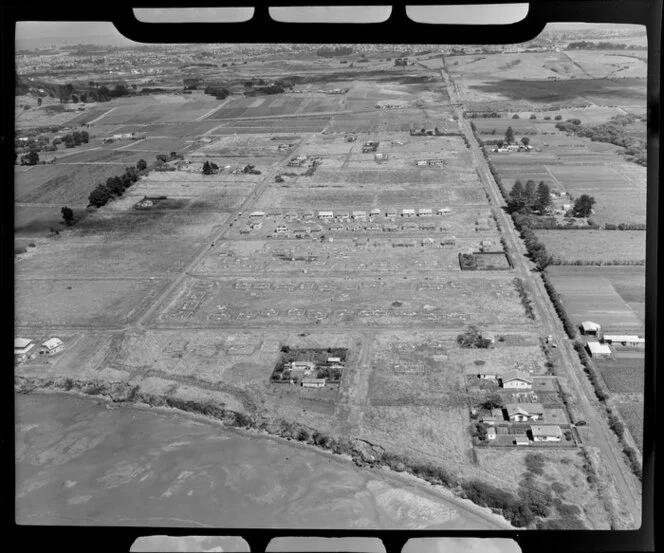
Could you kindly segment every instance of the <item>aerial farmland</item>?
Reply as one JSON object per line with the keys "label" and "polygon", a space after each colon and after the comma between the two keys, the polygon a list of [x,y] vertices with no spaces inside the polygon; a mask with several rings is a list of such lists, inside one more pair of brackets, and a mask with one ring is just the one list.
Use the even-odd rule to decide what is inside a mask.
{"label": "aerial farmland", "polygon": [[[515,180],[545,182],[554,198],[548,223],[533,230],[552,258],[545,272],[574,326],[591,319],[609,333],[643,335],[645,316],[645,168],[627,157],[620,147],[559,130],[555,123],[575,118],[596,126],[624,114],[645,114],[644,49],[623,56],[608,50],[595,60],[584,51],[390,53],[366,44],[366,52],[329,59],[310,48],[277,54],[247,48],[246,59],[225,57],[224,72],[204,64],[183,81],[165,60],[159,89],[81,105],[67,121],[59,108],[45,134],[50,141],[76,131],[87,133],[82,143],[40,153],[44,164],[15,164],[16,335],[38,341],[59,335],[66,347],[58,356],[28,356],[15,366],[17,385],[112,396],[119,387],[128,392],[123,401],[188,410],[255,433],[263,432],[349,456],[357,466],[410,473],[491,509],[515,527],[608,529],[637,527],[640,513],[616,500],[627,487],[635,506],[641,490],[605,420],[606,414],[588,400],[590,384],[546,290],[533,258],[509,215],[506,196]],[[615,355],[596,364],[629,437],[641,447],[642,356]],[[502,506],[477,497],[478,488],[537,503],[532,488],[547,498],[546,508],[519,519],[510,502]],[[582,218],[555,212],[585,193],[596,197],[593,213]],[[531,148],[500,153],[494,141],[504,138],[510,126],[517,140],[528,137]],[[26,135],[50,124],[45,113],[16,121]],[[98,201],[94,191],[105,186],[116,191]],[[642,120],[634,119],[628,132],[638,134]],[[576,218],[574,230],[559,228]]]}

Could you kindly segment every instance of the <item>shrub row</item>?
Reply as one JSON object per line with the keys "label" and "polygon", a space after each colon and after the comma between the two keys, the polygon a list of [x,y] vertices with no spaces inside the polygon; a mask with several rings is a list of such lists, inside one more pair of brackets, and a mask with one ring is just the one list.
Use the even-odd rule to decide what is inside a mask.
{"label": "shrub row", "polygon": [[109,200],[115,196],[121,196],[125,190],[137,181],[139,176],[142,172],[140,168],[146,162],[139,160],[136,167],[127,167],[121,176],[109,177],[105,183],[99,183],[96,187],[90,194],[88,198],[89,206],[100,207],[106,204]]}
{"label": "shrub row", "polygon": [[584,371],[588,376],[593,386],[596,396],[601,402],[605,402],[610,397],[604,389],[603,383],[589,357],[582,342],[574,341],[573,345],[579,356],[581,362],[584,368]]}
{"label": "shrub row", "polygon": [[635,230],[646,231],[646,224],[628,223],[622,223],[617,225],[615,224],[607,223],[603,226],[605,230]]}
{"label": "shrub row", "polygon": [[556,257],[551,260],[550,265],[563,265],[586,266],[602,266],[606,265],[613,266],[636,266],[645,265],[645,260],[570,260],[558,258]]}
{"label": "shrub row", "polygon": [[516,289],[519,294],[522,304],[528,317],[533,320],[535,319],[534,311],[532,306],[532,302],[528,295],[523,282],[519,277],[515,277],[513,281]]}
{"label": "shrub row", "polygon": [[576,338],[576,328],[567,314],[560,296],[551,282],[547,273],[543,272],[541,273],[545,288],[560,319],[567,334],[571,338]]}

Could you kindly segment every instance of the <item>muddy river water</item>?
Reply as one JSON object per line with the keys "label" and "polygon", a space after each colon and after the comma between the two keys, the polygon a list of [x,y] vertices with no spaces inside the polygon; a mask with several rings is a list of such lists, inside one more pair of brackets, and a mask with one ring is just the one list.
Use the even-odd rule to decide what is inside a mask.
{"label": "muddy river water", "polygon": [[187,526],[198,527],[391,528],[494,529],[502,527],[489,516],[469,510],[422,484],[407,481],[378,470],[361,469],[341,458],[307,447],[264,436],[247,435],[177,413],[108,404],[98,400],[61,394],[16,395],[16,521],[21,524]]}

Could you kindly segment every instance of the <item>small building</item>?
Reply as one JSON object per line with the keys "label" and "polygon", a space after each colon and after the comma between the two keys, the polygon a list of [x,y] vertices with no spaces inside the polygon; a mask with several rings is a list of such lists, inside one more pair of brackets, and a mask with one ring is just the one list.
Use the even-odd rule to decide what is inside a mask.
{"label": "small building", "polygon": [[376,217],[381,215],[381,210],[377,208],[372,208],[369,214],[370,217]]}
{"label": "small building", "polygon": [[325,386],[326,380],[325,378],[303,378],[301,382],[301,386],[303,387],[316,388],[320,388]]}
{"label": "small building", "polygon": [[442,239],[441,244],[443,246],[453,246],[456,244],[456,240],[455,236],[449,236]]}
{"label": "small building", "polygon": [[350,216],[349,212],[347,211],[341,211],[336,213],[336,218],[341,221],[345,221],[349,220]]}
{"label": "small building", "polygon": [[314,370],[316,366],[314,362],[310,361],[293,361],[290,366],[291,370]]}
{"label": "small building", "polygon": [[295,237],[303,237],[308,236],[309,232],[309,229],[305,228],[298,228],[293,230],[293,233]]}
{"label": "small building", "polygon": [[505,406],[510,422],[520,422],[536,420],[542,420],[544,412],[542,404],[532,403],[510,403]]}
{"label": "small building", "polygon": [[60,339],[53,337],[41,344],[41,348],[40,353],[52,355],[57,353],[63,351],[64,347],[63,343]]}
{"label": "small building", "polygon": [[495,427],[491,426],[487,429],[487,439],[490,440],[495,440],[497,434],[496,431]]}
{"label": "small building", "polygon": [[310,210],[308,210],[303,213],[303,219],[313,219],[314,217],[314,212]]}
{"label": "small building", "polygon": [[527,372],[516,370],[505,372],[501,378],[502,387],[508,389],[521,389],[532,388],[532,378]]}
{"label": "small building", "polygon": [[426,223],[422,223],[417,227],[421,230],[426,231],[435,231],[439,228],[435,222],[424,222]]}
{"label": "small building", "polygon": [[482,333],[481,331],[481,336],[484,340],[488,340],[490,348],[491,347],[495,347],[495,335],[493,332],[489,331],[483,331]]}
{"label": "small building", "polygon": [[378,152],[377,154],[376,152],[374,158],[376,162],[383,162],[388,160],[389,158],[388,154],[384,152]]}
{"label": "small building", "polygon": [[435,241],[432,238],[428,237],[424,239],[423,239],[421,243],[422,246],[425,247],[431,247],[435,245]]}
{"label": "small building", "polygon": [[15,362],[21,362],[25,361],[28,357],[29,352],[33,349],[35,345],[31,339],[22,338],[18,337],[20,338],[15,338],[14,347],[14,358]]}
{"label": "small building", "polygon": [[318,216],[320,219],[325,220],[329,220],[333,219],[334,215],[332,211],[319,211]]}
{"label": "small building", "polygon": [[331,231],[335,231],[336,232],[343,231],[344,229],[343,225],[335,224],[334,224],[329,227],[330,232]]}
{"label": "small building", "polygon": [[451,209],[446,207],[447,208],[441,208],[437,210],[437,214],[440,215],[446,215],[451,213]]}
{"label": "small building", "polygon": [[513,435],[513,444],[519,446],[529,445],[530,444],[530,440],[529,440],[527,435],[523,434],[517,434]]}
{"label": "small building", "polygon": [[250,224],[252,230],[258,230],[262,228],[263,222],[264,221],[256,221]]}
{"label": "small building", "polygon": [[418,160],[415,162],[417,166],[426,166],[427,164],[427,160]]}
{"label": "small building", "polygon": [[498,408],[494,408],[489,411],[485,414],[480,417],[480,422],[490,425],[495,425],[493,424],[504,422],[504,417],[503,410]]}
{"label": "small building", "polygon": [[608,345],[593,341],[587,343],[587,348],[592,358],[607,358],[611,356],[611,350]]}
{"label": "small building", "polygon": [[251,213],[250,213],[249,217],[252,219],[260,219],[265,217],[265,212],[261,211],[255,211]]}
{"label": "small building", "polygon": [[416,216],[416,212],[415,209],[406,208],[402,210],[401,216],[404,217],[412,217]]}
{"label": "small building", "polygon": [[562,435],[562,431],[560,426],[554,425],[540,425],[536,426],[531,426],[531,431],[534,441],[537,442],[548,441],[546,442],[557,441],[555,442],[561,441]]}
{"label": "small building", "polygon": [[630,347],[645,347],[645,339],[636,335],[607,335],[605,334],[602,340],[605,344],[618,345]]}
{"label": "small building", "polygon": [[340,357],[328,357],[327,359],[327,363],[330,364],[337,364],[342,362]]}
{"label": "small building", "polygon": [[293,221],[291,220],[297,219],[298,215],[296,212],[289,212],[284,215],[284,219],[288,221]]}
{"label": "small building", "polygon": [[387,208],[385,212],[385,217],[397,217],[397,210],[394,208]]}
{"label": "small building", "polygon": [[286,225],[277,225],[274,232],[277,234],[282,234],[287,233],[289,229],[288,228]]}
{"label": "small building", "polygon": [[352,218],[355,220],[361,220],[366,219],[367,216],[366,211],[357,210],[359,211],[353,211],[352,214]]}
{"label": "small building", "polygon": [[580,325],[584,335],[588,335],[599,336],[601,331],[601,326],[598,324],[591,321],[583,321]]}
{"label": "small building", "polygon": [[418,210],[418,216],[423,217],[430,217],[434,214],[433,213],[431,208],[422,208]]}

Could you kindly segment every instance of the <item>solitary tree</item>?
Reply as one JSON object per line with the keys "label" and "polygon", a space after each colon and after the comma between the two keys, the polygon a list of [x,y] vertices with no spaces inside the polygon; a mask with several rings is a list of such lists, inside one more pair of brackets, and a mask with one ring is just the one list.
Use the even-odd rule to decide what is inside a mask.
{"label": "solitary tree", "polygon": [[74,220],[74,214],[72,209],[66,206],[65,206],[61,208],[62,219],[63,217],[64,222],[67,226],[71,226],[73,224]]}
{"label": "solitary tree", "polygon": [[538,119],[537,118],[535,114],[534,113],[530,115],[529,119],[534,120]]}
{"label": "solitary tree", "polygon": [[32,150],[31,151],[21,157],[21,164],[24,165],[36,165],[39,161],[39,156],[37,152],[38,151]]}
{"label": "solitary tree", "polygon": [[141,159],[137,162],[136,166],[139,171],[142,171],[146,169],[147,168],[147,164],[145,160]]}
{"label": "solitary tree", "polygon": [[41,106],[43,101],[41,97],[40,96],[37,100],[37,105],[40,106]]}
{"label": "solitary tree", "polygon": [[530,140],[529,138],[524,136],[524,137],[521,138],[521,141],[524,146],[528,146],[530,142]]}
{"label": "solitary tree", "polygon": [[510,144],[514,142],[515,137],[514,132],[511,126],[509,126],[506,131],[505,134],[505,139],[508,144]]}
{"label": "solitary tree", "polygon": [[520,116],[519,115],[515,113],[512,117],[514,119],[520,119]]}
{"label": "solitary tree", "polygon": [[591,213],[593,206],[596,202],[594,198],[588,195],[583,194],[576,200],[574,205],[572,211],[574,217],[588,217]]}

